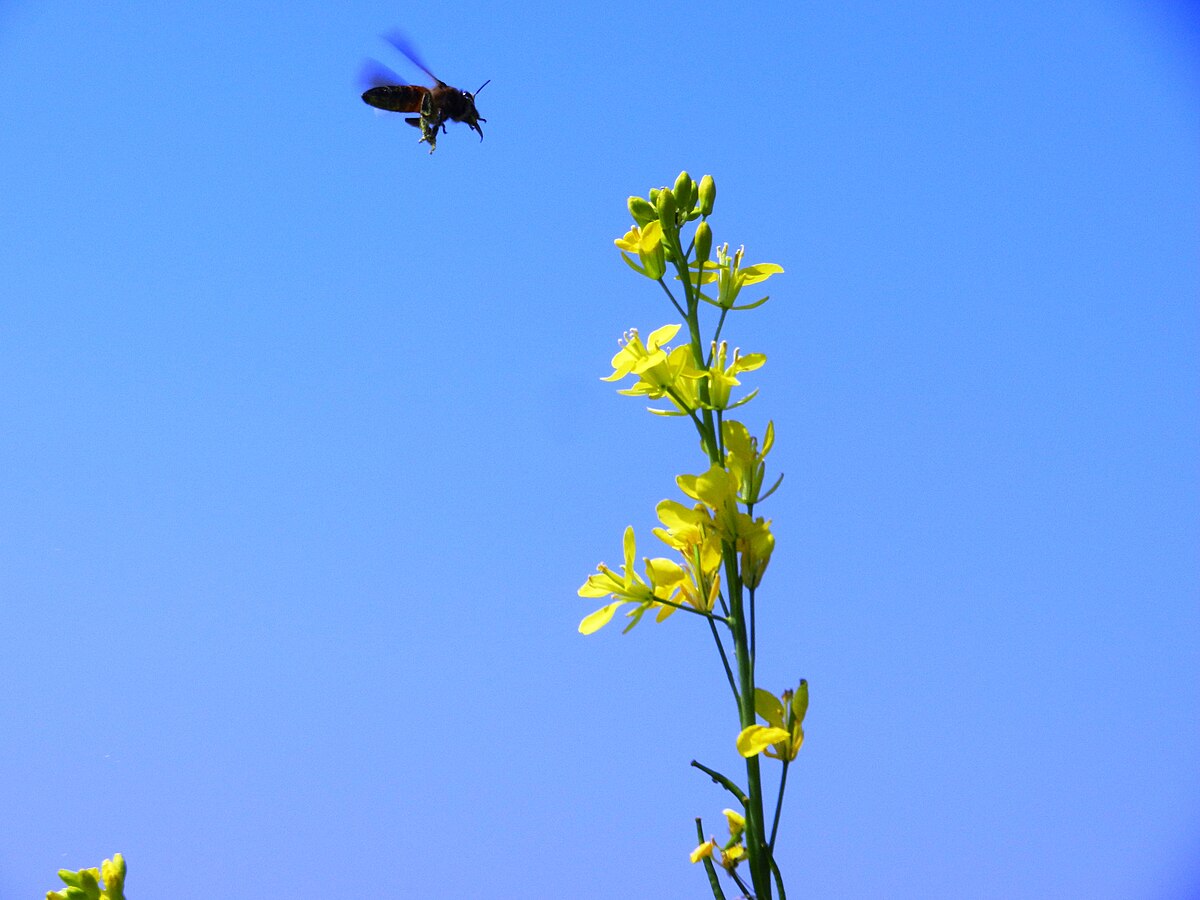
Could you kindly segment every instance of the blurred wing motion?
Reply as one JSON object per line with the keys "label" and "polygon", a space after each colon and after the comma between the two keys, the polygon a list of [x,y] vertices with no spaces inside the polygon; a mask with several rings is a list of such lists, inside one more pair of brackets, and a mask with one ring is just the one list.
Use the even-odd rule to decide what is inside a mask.
{"label": "blurred wing motion", "polygon": [[429,93],[429,89],[423,86],[409,84],[389,68],[374,60],[367,60],[362,67],[361,82],[368,87],[362,95],[363,101],[378,109],[397,112],[420,112],[423,97]]}
{"label": "blurred wing motion", "polygon": [[383,37],[401,53],[433,80],[439,86],[447,86],[432,73],[409,40],[401,33],[396,30]]}

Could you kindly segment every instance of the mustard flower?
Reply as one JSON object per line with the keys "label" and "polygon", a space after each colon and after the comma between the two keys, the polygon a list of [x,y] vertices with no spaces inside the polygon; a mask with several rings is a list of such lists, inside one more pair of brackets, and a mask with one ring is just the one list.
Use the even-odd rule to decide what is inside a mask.
{"label": "mustard flower", "polygon": [[685,576],[684,570],[676,563],[666,558],[644,559],[644,566],[649,583],[636,572],[634,565],[636,542],[632,527],[626,527],[623,540],[624,561],[620,574],[601,562],[596,573],[590,576],[578,590],[579,596],[593,598],[611,596],[615,600],[586,616],[579,625],[580,634],[592,634],[609,623],[618,607],[628,603],[638,604],[629,614],[633,620],[626,630],[635,626],[647,609],[660,605],[659,600],[672,600]]}

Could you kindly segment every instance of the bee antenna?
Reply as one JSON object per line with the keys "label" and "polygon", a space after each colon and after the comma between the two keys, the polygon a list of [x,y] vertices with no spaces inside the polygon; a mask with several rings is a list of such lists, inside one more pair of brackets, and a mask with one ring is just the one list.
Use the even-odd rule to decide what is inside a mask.
{"label": "bee antenna", "polygon": [[486,80],[475,93],[476,96],[484,87],[486,87],[488,83],[489,84],[491,79]]}

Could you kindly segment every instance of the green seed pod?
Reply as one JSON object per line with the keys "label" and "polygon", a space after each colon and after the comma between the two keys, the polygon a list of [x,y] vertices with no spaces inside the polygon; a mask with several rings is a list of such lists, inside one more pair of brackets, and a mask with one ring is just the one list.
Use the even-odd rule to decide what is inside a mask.
{"label": "green seed pod", "polygon": [[635,223],[640,226],[644,226],[650,222],[656,220],[658,216],[654,206],[645,199],[638,196],[630,196],[627,202],[628,209]]}
{"label": "green seed pod", "polygon": [[710,175],[704,175],[699,186],[699,200],[701,212],[704,216],[711,215],[714,204],[716,193],[715,182]]}
{"label": "green seed pod", "polygon": [[696,228],[694,241],[695,245],[696,261],[702,263],[706,261],[710,258],[712,243],[712,234],[711,229],[706,221],[701,221]]}

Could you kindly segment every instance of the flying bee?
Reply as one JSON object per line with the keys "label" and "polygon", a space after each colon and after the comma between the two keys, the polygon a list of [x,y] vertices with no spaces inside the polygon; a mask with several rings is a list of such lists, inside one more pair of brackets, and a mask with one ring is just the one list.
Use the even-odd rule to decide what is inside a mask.
{"label": "flying bee", "polygon": [[422,130],[419,142],[428,142],[431,154],[435,151],[438,132],[446,133],[445,122],[450,121],[464,122],[483,139],[483,133],[479,123],[488,121],[479,115],[475,105],[475,96],[489,83],[490,79],[473,93],[454,88],[437,78],[420,58],[409,42],[397,33],[384,37],[436,83],[433,87],[409,84],[381,64],[369,60],[363,77],[371,86],[362,95],[363,101],[376,108],[395,112],[417,112],[420,116],[405,118],[407,123]]}

